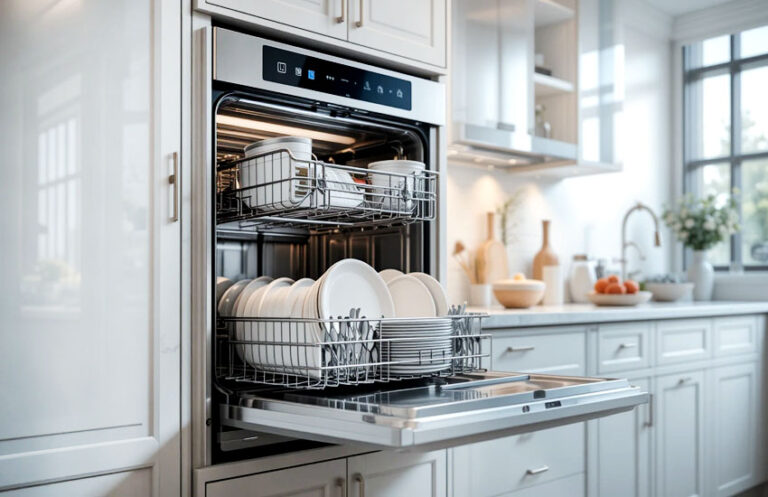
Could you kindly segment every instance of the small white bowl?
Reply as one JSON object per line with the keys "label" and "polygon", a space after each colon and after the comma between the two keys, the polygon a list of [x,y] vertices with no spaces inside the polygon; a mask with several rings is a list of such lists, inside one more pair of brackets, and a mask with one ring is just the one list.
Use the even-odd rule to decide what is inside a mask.
{"label": "small white bowl", "polygon": [[645,288],[653,294],[654,300],[671,302],[679,300],[690,294],[694,287],[694,283],[653,283],[649,282],[645,284]]}

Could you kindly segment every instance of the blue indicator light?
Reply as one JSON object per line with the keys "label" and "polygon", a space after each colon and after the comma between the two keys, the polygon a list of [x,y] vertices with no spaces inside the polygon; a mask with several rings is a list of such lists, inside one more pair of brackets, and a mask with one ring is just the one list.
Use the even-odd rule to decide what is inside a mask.
{"label": "blue indicator light", "polygon": [[308,79],[313,80],[315,79],[315,71],[310,69],[310,70],[307,71],[307,75]]}

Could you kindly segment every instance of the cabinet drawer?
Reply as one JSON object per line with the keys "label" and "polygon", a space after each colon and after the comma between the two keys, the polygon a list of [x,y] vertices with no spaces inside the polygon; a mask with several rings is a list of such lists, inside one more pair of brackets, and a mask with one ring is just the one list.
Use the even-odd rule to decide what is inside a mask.
{"label": "cabinet drawer", "polygon": [[657,363],[660,365],[705,359],[711,356],[711,340],[712,330],[711,321],[706,319],[694,320],[664,321],[657,323],[656,343],[657,353]]}
{"label": "cabinet drawer", "polygon": [[585,478],[583,474],[561,479],[551,482],[520,490],[507,495],[510,497],[584,497],[586,493]]}
{"label": "cabinet drawer", "polygon": [[757,318],[754,316],[746,316],[744,317],[730,317],[718,318],[714,320],[714,355],[718,357],[738,354],[753,353],[757,351]]}
{"label": "cabinet drawer", "polygon": [[598,333],[598,372],[601,374],[625,370],[646,368],[650,366],[650,339],[652,328],[651,323],[627,323],[614,325],[600,326]]}
{"label": "cabinet drawer", "polygon": [[467,445],[455,448],[453,460],[454,496],[488,497],[502,495],[529,487],[539,488],[540,484],[569,476],[583,473],[585,469],[585,427],[583,422],[536,432]]}
{"label": "cabinet drawer", "polygon": [[493,358],[492,369],[500,371],[531,372],[544,372],[553,374],[576,375],[585,375],[586,353],[586,338],[584,330],[575,330],[568,332],[521,336],[502,336],[493,338]]}

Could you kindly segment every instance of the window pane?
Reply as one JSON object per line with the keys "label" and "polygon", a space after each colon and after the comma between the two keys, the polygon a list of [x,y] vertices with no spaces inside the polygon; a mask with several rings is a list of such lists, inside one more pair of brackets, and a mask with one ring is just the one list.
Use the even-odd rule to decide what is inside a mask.
{"label": "window pane", "polygon": [[[730,167],[728,163],[703,166],[697,169],[692,175],[692,181],[691,188],[693,193],[698,197],[713,195],[717,196],[717,204],[722,205],[728,200],[731,188]],[[715,265],[724,265],[726,266],[730,264],[730,240],[726,239],[721,243],[713,248],[708,253],[708,257],[711,263]]]}
{"label": "window pane", "polygon": [[742,193],[742,257],[745,265],[757,264],[768,265],[768,160],[744,161],[742,165],[743,188]]}
{"label": "window pane", "polygon": [[692,83],[690,90],[691,103],[694,107],[690,113],[690,130],[691,150],[694,159],[701,159],[728,156],[730,152],[730,76],[726,74],[708,77]]}
{"label": "window pane", "polygon": [[724,35],[718,37],[712,38],[689,45],[688,54],[688,62],[689,68],[696,68],[710,66],[730,61],[730,35]]}
{"label": "window pane", "polygon": [[747,70],[741,72],[742,144],[742,153],[748,153],[768,150],[768,97],[766,93],[768,86],[768,66]]}
{"label": "window pane", "polygon": [[744,58],[768,53],[768,26],[752,29],[741,33],[741,52],[740,56]]}

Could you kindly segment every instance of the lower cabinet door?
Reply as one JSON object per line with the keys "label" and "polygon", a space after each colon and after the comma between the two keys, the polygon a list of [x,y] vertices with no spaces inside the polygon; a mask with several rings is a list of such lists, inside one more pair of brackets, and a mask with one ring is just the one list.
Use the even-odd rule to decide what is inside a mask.
{"label": "lower cabinet door", "polygon": [[710,439],[709,462],[711,470],[707,472],[714,497],[730,496],[747,489],[760,482],[757,474],[758,446],[759,440],[757,440],[759,408],[758,372],[757,363],[747,363],[713,369],[711,373],[711,408],[712,424],[708,430]]}
{"label": "lower cabinet door", "polygon": [[654,396],[656,425],[656,497],[690,497],[702,495],[704,486],[703,455],[704,415],[704,371],[698,370],[658,377],[656,381],[656,391]]}
{"label": "lower cabinet door", "polygon": [[[651,487],[651,436],[653,423],[652,408],[653,399],[649,404],[641,406],[631,411],[601,418],[595,421],[596,439],[590,447],[596,447],[596,467],[590,468],[589,477],[595,479],[590,493],[594,492],[594,497],[651,497],[653,493]],[[650,378],[632,379],[631,383],[647,391],[651,391]]]}
{"label": "lower cabinet door", "polygon": [[250,476],[209,483],[206,488],[206,497],[346,497],[346,461],[342,459],[283,470],[257,474]]}
{"label": "lower cabinet door", "polygon": [[[452,469],[453,493],[455,497],[490,497],[504,495],[526,488],[540,485],[569,476],[583,473],[585,469],[585,423],[577,423],[535,432],[496,439],[453,448]],[[584,488],[578,493],[573,495],[582,495]]]}
{"label": "lower cabinet door", "polygon": [[84,478],[62,482],[39,485],[0,493],[1,497],[50,497],[54,496],[69,497],[129,497],[148,496],[152,495],[152,469],[143,469]]}
{"label": "lower cabinet door", "polygon": [[348,497],[447,497],[447,468],[446,449],[423,453],[401,453],[385,451],[348,458]]}

